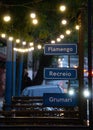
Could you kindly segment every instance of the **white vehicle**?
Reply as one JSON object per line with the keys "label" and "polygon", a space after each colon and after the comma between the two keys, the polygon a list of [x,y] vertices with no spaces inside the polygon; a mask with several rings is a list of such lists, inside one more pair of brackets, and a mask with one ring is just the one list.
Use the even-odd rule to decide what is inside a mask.
{"label": "white vehicle", "polygon": [[22,96],[43,96],[44,93],[64,93],[63,89],[59,86],[55,85],[57,86],[51,85],[45,85],[41,84],[43,85],[30,86],[26,88],[22,91]]}

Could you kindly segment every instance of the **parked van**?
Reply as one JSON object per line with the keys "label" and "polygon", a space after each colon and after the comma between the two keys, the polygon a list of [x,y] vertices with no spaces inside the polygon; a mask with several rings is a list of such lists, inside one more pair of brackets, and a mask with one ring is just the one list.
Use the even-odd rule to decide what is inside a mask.
{"label": "parked van", "polygon": [[26,88],[22,91],[22,96],[43,96],[44,93],[64,93],[63,89],[59,86],[55,85],[56,86],[52,85],[45,85],[41,84],[43,85],[30,86]]}

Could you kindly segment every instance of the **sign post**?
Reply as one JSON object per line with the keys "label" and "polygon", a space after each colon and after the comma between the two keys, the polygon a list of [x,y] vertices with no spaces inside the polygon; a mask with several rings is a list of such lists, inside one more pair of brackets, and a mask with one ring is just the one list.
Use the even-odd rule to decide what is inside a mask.
{"label": "sign post", "polygon": [[[13,51],[13,55],[12,53],[13,57],[13,96],[16,96],[16,51]],[[15,44],[13,44],[14,46],[15,48]]]}
{"label": "sign post", "polygon": [[12,93],[12,72],[13,68],[11,67],[13,67],[12,56],[12,42],[11,41],[7,41],[7,55],[6,68],[6,82],[5,95],[5,101],[7,108],[6,106],[6,110],[10,110],[12,108],[8,107],[11,103]]}
{"label": "sign post", "polygon": [[[67,93],[61,93],[63,94],[57,93],[45,93],[43,97],[44,99],[44,105],[47,106],[73,106],[73,107],[77,105],[77,98],[76,94],[72,96]],[[44,78],[47,79],[60,79],[64,80],[77,79],[77,70],[73,68],[44,68]],[[77,54],[77,44],[73,43],[75,44],[46,44],[44,50],[44,54],[49,55],[61,55],[63,54],[68,55]]]}
{"label": "sign post", "polygon": [[92,52],[93,54],[92,50],[93,52],[92,45],[93,44],[92,37],[92,29],[93,25],[92,27],[93,23],[92,14],[92,9],[93,1],[92,0],[88,0],[88,69],[89,75],[88,76],[89,84],[89,88],[91,93],[91,97],[89,101],[89,114],[90,128],[93,128],[93,90],[92,79],[93,79],[91,74],[92,70],[92,66],[93,62],[92,64],[92,57],[93,59],[92,54],[93,56]]}

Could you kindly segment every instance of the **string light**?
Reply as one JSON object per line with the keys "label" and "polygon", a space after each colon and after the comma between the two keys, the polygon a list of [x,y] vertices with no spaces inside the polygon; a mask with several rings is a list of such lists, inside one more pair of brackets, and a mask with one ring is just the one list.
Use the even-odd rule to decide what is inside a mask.
{"label": "string light", "polygon": [[2,33],[1,36],[3,38],[7,37],[6,36],[6,34]]}
{"label": "string light", "polygon": [[61,5],[60,7],[60,11],[64,12],[66,10],[66,6],[65,5]]}
{"label": "string light", "polygon": [[54,44],[55,44],[55,40],[51,40],[51,43]]}
{"label": "string light", "polygon": [[64,25],[68,24],[67,23],[67,21],[65,19],[60,22]]}
{"label": "string light", "polygon": [[[36,14],[34,12],[30,14],[30,16],[32,19],[32,23],[34,24],[38,24],[38,20],[36,18]],[[29,50],[28,49],[23,51],[23,48],[22,51],[20,48],[20,53],[21,51],[26,52],[24,51],[30,51],[31,49],[31,51],[34,50],[34,46],[33,49],[30,47],[32,47],[34,43],[32,42],[30,42],[29,45],[30,46]],[[8,15],[2,18],[4,19],[2,20],[6,21],[10,21],[11,19],[12,18]],[[60,37],[56,39],[57,42],[60,42],[64,37],[64,35],[62,34],[59,36]],[[66,6],[65,5],[62,5],[61,4],[60,9],[62,12],[66,10]],[[64,19],[60,22],[64,25],[68,24],[66,23],[68,22]],[[66,30],[66,34],[69,35],[70,35],[71,31],[70,30]],[[16,43],[20,43],[21,42],[20,39],[16,39],[15,41]],[[80,27],[79,26],[79,25],[76,25],[75,27],[78,31]],[[7,36],[4,34],[3,34],[0,36],[4,38]],[[50,41],[52,42],[50,43],[55,44],[55,40],[52,40]],[[25,45],[26,45],[26,41],[23,41],[22,44]],[[13,37],[10,37],[9,40],[12,41],[13,39]],[[38,45],[38,49],[41,49],[43,47],[39,46]],[[14,48],[14,50],[15,50],[15,49]]]}
{"label": "string light", "polygon": [[38,45],[37,48],[40,49],[43,47],[40,45]]}
{"label": "string light", "polygon": [[64,39],[64,35],[62,33],[60,36],[61,39]]}
{"label": "string light", "polygon": [[7,39],[9,39],[9,41],[13,41],[13,37],[11,36]]}
{"label": "string light", "polygon": [[24,41],[23,40],[22,45],[26,45],[26,41]]}
{"label": "string light", "polygon": [[60,42],[61,40],[61,38],[57,38],[57,42]]}
{"label": "string light", "polygon": [[29,45],[32,46],[35,44],[32,42],[30,42]]}
{"label": "string light", "polygon": [[20,43],[20,39],[16,39],[16,43]]}
{"label": "string light", "polygon": [[70,35],[71,31],[70,30],[66,30],[66,34],[69,35]]}
{"label": "string light", "polygon": [[35,13],[31,13],[30,16],[32,19],[35,18],[36,18],[36,14]]}
{"label": "string light", "polygon": [[80,28],[79,24],[78,26],[77,24],[75,27],[76,30],[79,30]]}
{"label": "string light", "polygon": [[38,25],[38,20],[37,19],[33,19],[32,22],[32,23],[36,25],[37,23]]}
{"label": "string light", "polygon": [[12,18],[8,15],[7,15],[3,17],[3,19],[5,22],[9,22],[11,19]]}

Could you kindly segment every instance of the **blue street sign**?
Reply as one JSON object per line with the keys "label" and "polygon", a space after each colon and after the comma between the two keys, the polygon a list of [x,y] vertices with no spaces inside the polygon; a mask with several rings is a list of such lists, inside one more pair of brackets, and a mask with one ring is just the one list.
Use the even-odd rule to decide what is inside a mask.
{"label": "blue street sign", "polygon": [[77,77],[77,70],[72,68],[44,68],[44,78],[47,79],[76,79]]}
{"label": "blue street sign", "polygon": [[44,50],[44,54],[49,55],[55,55],[68,54],[66,55],[71,54],[77,54],[77,44],[73,43],[75,44],[45,44]]}
{"label": "blue street sign", "polygon": [[51,106],[70,106],[68,107],[73,106],[77,106],[78,104],[78,99],[76,94],[74,95],[70,95],[66,93],[61,93],[63,94],[59,93],[44,93],[43,98],[43,105],[46,106],[50,107]]}

